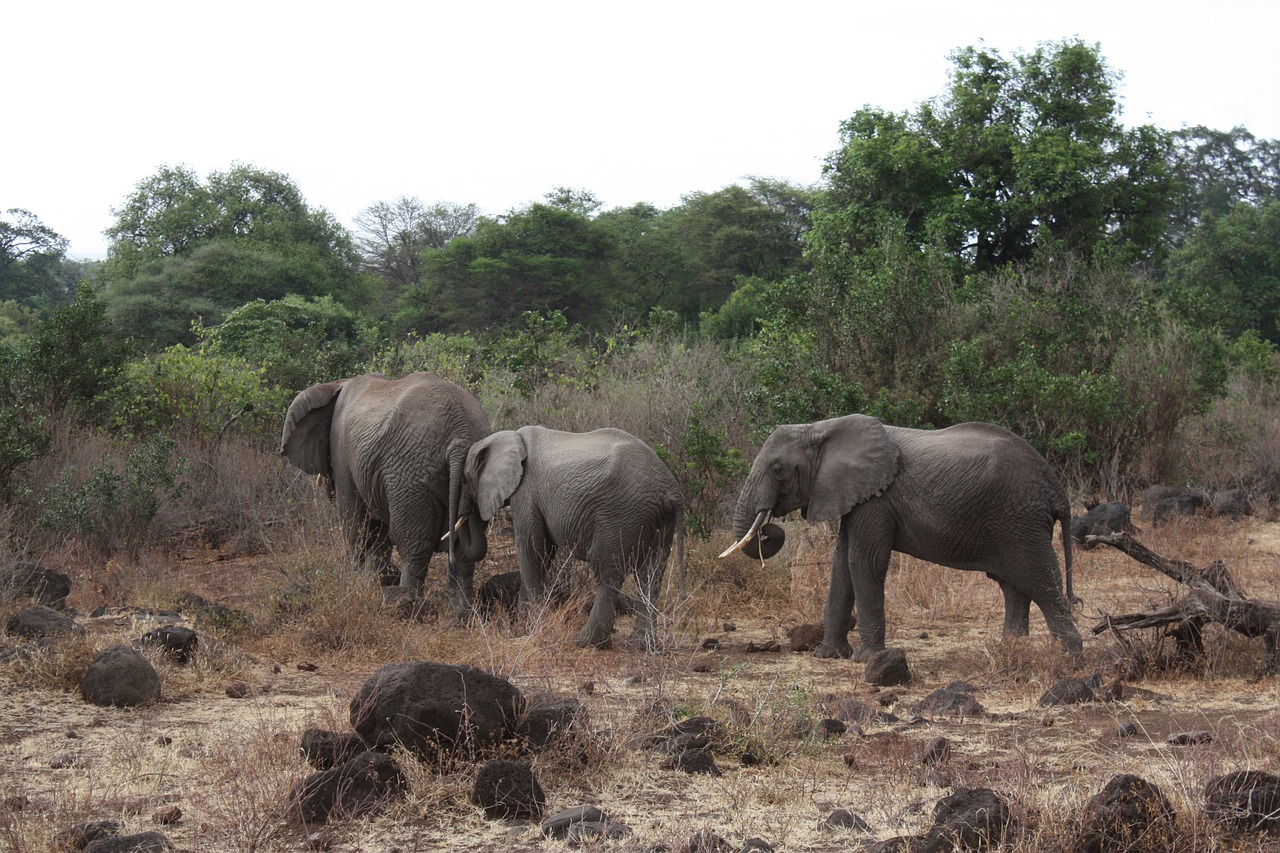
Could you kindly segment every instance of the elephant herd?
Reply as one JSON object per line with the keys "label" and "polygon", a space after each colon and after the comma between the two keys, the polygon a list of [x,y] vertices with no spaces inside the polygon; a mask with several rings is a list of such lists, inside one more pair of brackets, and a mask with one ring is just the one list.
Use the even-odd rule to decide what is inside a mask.
{"label": "elephant herd", "polygon": [[[673,542],[683,571],[684,504],[676,479],[650,446],[628,433],[611,427],[577,434],[535,426],[494,432],[480,403],[462,387],[426,372],[394,380],[370,374],[316,385],[297,393],[285,416],[280,452],[299,469],[322,478],[335,503],[355,561],[389,577],[393,545],[400,557],[399,585],[418,594],[432,554],[447,549],[451,606],[460,618],[471,613],[474,565],[487,554],[487,525],[504,505],[510,508],[524,608],[540,601],[557,556],[586,560],[595,575],[596,594],[577,644],[601,648],[610,646],[617,595],[628,574],[635,575],[638,603],[632,642],[651,651],[657,647],[657,601]],[[770,520],[799,509],[808,522],[840,519],[819,656],[854,656],[847,637],[855,615],[862,643],[855,656],[866,660],[885,647],[884,584],[891,552],[896,551],[956,569],[984,571],[999,584],[1004,596],[1006,634],[1027,634],[1030,602],[1038,605],[1052,634],[1074,655],[1082,645],[1072,617],[1070,518],[1066,493],[1043,458],[1021,438],[996,425],[971,423],[932,432],[895,427],[859,414],[816,423],[780,426],[765,441],[739,494],[734,517],[736,544],[724,552],[767,558],[780,550],[784,531]],[[1064,591],[1052,540],[1055,522],[1060,524],[1067,577]]]}

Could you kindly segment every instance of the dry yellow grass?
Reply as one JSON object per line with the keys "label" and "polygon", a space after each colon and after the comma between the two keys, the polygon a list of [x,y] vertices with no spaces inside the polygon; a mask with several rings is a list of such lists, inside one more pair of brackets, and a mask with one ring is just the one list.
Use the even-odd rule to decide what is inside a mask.
{"label": "dry yellow grass", "polygon": [[[663,653],[580,650],[571,643],[582,613],[576,608],[547,612],[530,624],[498,621],[463,629],[444,618],[404,622],[381,608],[379,590],[326,555],[339,551],[336,540],[301,552],[242,558],[203,552],[83,570],[70,604],[85,613],[102,603],[171,607],[185,590],[246,610],[254,617],[250,628],[198,626],[203,644],[193,664],[181,667],[154,655],[165,689],[161,703],[136,710],[94,708],[81,701],[74,686],[92,650],[138,637],[155,624],[119,609],[85,622],[89,636],[41,653],[5,655],[0,674],[0,850],[59,851],[58,833],[78,821],[113,817],[129,831],[160,829],[186,851],[281,851],[302,849],[302,834],[281,820],[289,788],[310,772],[296,749],[303,728],[347,729],[347,702],[371,671],[389,661],[419,659],[472,664],[509,678],[528,695],[551,693],[582,698],[596,739],[590,765],[583,769],[553,752],[534,760],[552,811],[590,801],[636,831],[628,842],[600,842],[598,849],[678,847],[697,829],[712,829],[736,845],[755,835],[784,850],[845,850],[857,841],[917,832],[926,827],[933,804],[951,790],[923,777],[920,753],[928,738],[945,734],[955,746],[946,771],[952,784],[990,786],[1008,797],[1030,831],[1008,850],[1061,850],[1085,801],[1117,773],[1134,772],[1159,785],[1180,812],[1180,850],[1264,850],[1266,840],[1228,838],[1201,817],[1202,787],[1214,775],[1238,769],[1280,770],[1280,707],[1276,677],[1256,678],[1262,643],[1209,629],[1207,660],[1187,670],[1150,670],[1123,702],[1047,709],[1036,706],[1041,693],[1062,677],[1114,669],[1117,638],[1087,633],[1103,614],[1137,610],[1179,598],[1175,585],[1112,549],[1077,551],[1076,589],[1085,601],[1077,622],[1087,641],[1081,670],[1056,651],[1037,612],[1026,640],[1001,639],[1002,599],[990,580],[896,556],[888,584],[889,644],[905,649],[916,681],[909,687],[877,692],[862,682],[863,665],[786,652],[787,628],[821,620],[831,531],[796,523],[785,553],[766,565],[712,559],[725,542],[700,543],[689,556],[690,601],[678,603],[668,589]],[[411,795],[380,816],[336,825],[332,851],[568,849],[540,837],[536,825],[489,821],[468,800],[474,767],[462,765],[442,775],[404,757]],[[1280,600],[1280,524],[1193,521],[1138,534],[1153,550],[1201,565],[1222,557],[1251,596]],[[659,770],[660,756],[633,743],[653,722],[641,712],[654,704],[715,717],[758,742],[775,762],[745,767],[732,755],[718,755],[722,778]],[[834,700],[882,701],[901,718],[925,694],[958,678],[972,683],[989,716],[962,720],[940,718],[902,726],[873,723],[834,740],[796,737],[797,726],[823,718]],[[874,827],[870,835],[818,829],[819,821],[837,807],[856,811]],[[1214,741],[1197,747],[1170,747],[1167,734],[1194,729],[1212,730]],[[509,550],[497,547],[480,576],[515,568]],[[181,821],[157,827],[152,818],[162,805],[179,805]],[[1128,641],[1154,657],[1161,646],[1150,633]],[[255,688],[247,699],[231,699],[224,690],[234,680]],[[1121,740],[1114,731],[1123,720],[1137,721],[1140,735]],[[746,646],[781,641],[782,653],[747,654]],[[438,564],[429,591],[445,607]],[[702,649],[708,636],[720,639],[719,650]]]}

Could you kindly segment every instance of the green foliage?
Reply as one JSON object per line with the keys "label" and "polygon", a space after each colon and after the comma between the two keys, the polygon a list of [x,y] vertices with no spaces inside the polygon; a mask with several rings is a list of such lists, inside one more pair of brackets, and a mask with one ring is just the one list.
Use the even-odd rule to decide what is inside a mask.
{"label": "green foliage", "polygon": [[[52,438],[47,420],[35,407],[15,399],[11,390],[6,389],[4,401],[0,401],[0,503],[7,503],[18,490],[18,472],[24,465],[47,454],[51,446]],[[12,349],[0,343],[0,388],[8,385],[7,378],[12,376],[14,363],[16,359]]]}
{"label": "green foliage", "polygon": [[113,318],[128,332],[165,345],[179,341],[192,343],[191,322],[218,323],[228,311],[252,299],[275,300],[290,294],[334,297],[353,305],[371,299],[370,282],[358,272],[358,255],[349,234],[325,211],[309,208],[289,177],[238,164],[225,172],[212,172],[204,183],[190,169],[165,167],[140,183],[122,207],[113,211],[117,221],[107,230],[111,243],[104,273]]}
{"label": "green foliage", "polygon": [[1253,329],[1271,343],[1280,343],[1280,200],[1270,200],[1257,204],[1239,202],[1221,214],[1207,213],[1170,257],[1168,283],[1172,297],[1182,310],[1199,323],[1220,328],[1231,338]]}
{"label": "green foliage", "polygon": [[83,283],[77,292],[76,299],[37,325],[30,339],[21,346],[13,369],[15,376],[11,383],[14,398],[58,416],[69,407],[73,407],[83,416],[89,416],[92,402],[113,383],[132,351],[131,345],[118,339],[107,319],[105,303],[92,286]]}
{"label": "green foliage", "polygon": [[67,468],[58,480],[48,485],[41,496],[37,526],[45,530],[80,538],[94,554],[105,558],[123,550],[135,554],[164,499],[177,500],[182,497],[185,486],[180,480],[186,469],[185,460],[173,460],[174,441],[166,437],[158,437],[135,445],[127,454],[122,471],[113,458],[104,457],[99,464],[90,467],[86,477],[77,484],[77,471]]}
{"label": "green foliage", "polygon": [[711,535],[718,518],[718,505],[722,497],[731,491],[734,484],[745,475],[749,467],[740,449],[728,446],[724,431],[710,429],[704,421],[706,416],[695,403],[687,419],[685,431],[680,435],[678,450],[672,450],[658,444],[654,449],[676,476],[685,500],[687,529],[696,537],[705,539]]}
{"label": "green foliage", "polygon": [[296,391],[282,388],[269,377],[267,368],[218,351],[216,347],[201,344],[191,349],[179,344],[130,364],[102,403],[109,426],[129,436],[145,436],[156,432],[209,439],[221,437],[234,424],[240,432],[263,439],[277,439],[278,420]]}
{"label": "green foliage", "polygon": [[966,268],[982,271],[1031,260],[1037,246],[1054,245],[1086,256],[1102,245],[1136,259],[1158,248],[1173,183],[1168,173],[1169,136],[1150,127],[1123,130],[1114,90],[1117,75],[1108,68],[1097,47],[1070,40],[1047,44],[1008,60],[995,51],[970,47],[954,52],[950,89],[911,113],[896,115],[867,107],[841,126],[843,146],[828,158],[825,171],[830,184],[814,215],[815,227],[811,242],[825,263],[838,269],[879,243],[890,221],[898,221],[913,246],[935,245]]}
{"label": "green foliage", "polygon": [[222,323],[207,330],[196,329],[197,333],[213,351],[240,359],[263,369],[270,382],[294,393],[313,384],[361,372],[361,365],[367,362],[373,349],[372,332],[358,315],[328,296],[309,299],[294,294],[275,301],[254,300],[230,312]]}
{"label": "green foliage", "polygon": [[610,352],[619,343],[617,338],[606,339],[604,352],[583,345],[585,334],[580,326],[571,325],[569,318],[559,310],[545,313],[525,312],[522,327],[505,331],[484,349],[484,360],[491,370],[499,367],[509,372],[513,387],[527,397],[540,386],[554,384],[584,391],[593,388]]}
{"label": "green foliage", "polygon": [[466,387],[475,386],[490,367],[480,340],[475,335],[435,333],[421,336],[411,332],[406,338],[380,349],[373,358],[370,370],[389,376],[400,377],[416,371],[426,371]]}
{"label": "green foliage", "polygon": [[[74,297],[76,286],[82,276],[82,265],[66,260],[67,239],[44,224],[31,212],[16,207],[5,211],[0,220],[0,305],[10,300],[45,317]],[[0,328],[0,340],[6,335]]]}

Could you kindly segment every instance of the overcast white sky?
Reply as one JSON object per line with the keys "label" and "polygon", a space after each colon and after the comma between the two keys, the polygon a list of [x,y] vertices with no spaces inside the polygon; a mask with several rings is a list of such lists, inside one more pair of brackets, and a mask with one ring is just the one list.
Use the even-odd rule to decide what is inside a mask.
{"label": "overcast white sky", "polygon": [[714,191],[753,175],[816,183],[823,158],[837,146],[839,123],[866,104],[900,112],[944,91],[951,50],[981,43],[1008,55],[1071,36],[1099,44],[1111,67],[1125,74],[1120,88],[1126,124],[1244,126],[1261,138],[1280,138],[1280,68],[1275,47],[1280,15],[1274,2],[1153,3],[1083,0],[1068,2],[754,2],[565,2],[558,0],[295,2],[224,0],[218,3],[42,0],[13,4],[3,13],[6,108],[0,143],[0,209],[24,207],[71,241],[71,257],[104,257],[112,209],[162,164],[190,166],[202,176],[240,162],[290,175],[311,205],[326,208],[345,225],[371,203],[404,195],[477,205],[495,215],[539,199],[557,185],[592,191],[608,208],[647,200],[665,209],[692,191]]}

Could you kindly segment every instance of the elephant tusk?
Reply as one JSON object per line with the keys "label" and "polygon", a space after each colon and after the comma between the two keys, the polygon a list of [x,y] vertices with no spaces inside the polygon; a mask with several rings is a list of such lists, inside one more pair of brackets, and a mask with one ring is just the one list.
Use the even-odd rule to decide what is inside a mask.
{"label": "elephant tusk", "polygon": [[758,532],[769,519],[771,512],[767,509],[761,511],[757,516],[753,524],[749,530],[739,541],[719,555],[719,558],[724,558],[742,549]]}
{"label": "elephant tusk", "polygon": [[460,517],[451,530],[445,533],[441,540],[442,541],[446,541],[460,530],[469,519],[469,514]]}

